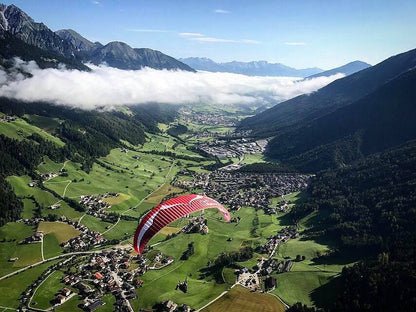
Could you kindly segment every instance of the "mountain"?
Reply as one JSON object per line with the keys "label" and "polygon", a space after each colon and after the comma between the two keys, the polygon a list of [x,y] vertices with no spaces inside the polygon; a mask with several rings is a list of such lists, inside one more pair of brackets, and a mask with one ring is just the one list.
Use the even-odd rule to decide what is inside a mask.
{"label": "mountain", "polygon": [[63,29],[55,32],[59,37],[66,41],[70,42],[74,48],[78,51],[83,52],[90,52],[98,48],[102,47],[102,44],[98,42],[94,43],[85,38],[78,33],[71,29]]}
{"label": "mountain", "polygon": [[263,136],[270,136],[286,132],[299,127],[313,120],[328,114],[342,107],[347,106],[367,95],[373,92],[386,83],[412,68],[416,66],[416,49],[415,49],[389,58],[378,64],[341,79],[339,79],[311,94],[304,94],[278,104],[271,108],[257,115],[243,120],[239,126],[240,129],[252,129],[257,134]]}
{"label": "mountain", "polygon": [[63,40],[55,33],[42,23],[36,23],[33,19],[20,9],[13,5],[8,5],[0,4],[0,28],[9,32],[26,43],[35,46],[44,50],[51,51],[69,58],[74,57],[74,50],[70,42]]}
{"label": "mountain", "polygon": [[342,66],[329,70],[316,74],[312,75],[306,78],[314,78],[324,76],[329,76],[334,75],[338,73],[342,73],[346,76],[350,75],[367,68],[372,66],[370,64],[360,61],[353,61]]}
{"label": "mountain", "polygon": [[[416,83],[416,49],[411,51],[395,56],[375,66],[339,80],[313,94],[299,97],[281,104],[283,109],[278,105],[265,113],[261,113],[262,123],[273,124],[277,118],[281,124],[274,124],[273,130],[265,129],[269,135],[274,134],[274,139],[270,141],[268,148],[268,155],[303,171],[316,171],[328,168],[334,168],[342,166],[370,154],[382,151],[416,138],[416,91],[414,87]],[[249,122],[260,122],[256,115]],[[298,108],[298,116],[287,115],[292,113]]]}
{"label": "mountain", "polygon": [[416,87],[416,69],[412,69],[387,83],[374,92],[347,106],[341,108],[332,113],[312,121],[293,131],[278,136],[271,141],[269,147],[269,155],[282,160],[304,171],[315,171],[343,166],[367,155],[383,151],[416,138]]}
{"label": "mountain", "polygon": [[191,57],[189,58],[180,58],[179,60],[184,63],[197,70],[216,72],[227,72],[247,75],[250,76],[282,76],[305,77],[322,72],[322,69],[316,68],[297,69],[278,63],[268,63],[267,61],[263,61],[241,62],[235,61],[223,63],[217,63],[208,58]]}
{"label": "mountain", "polygon": [[35,46],[26,43],[17,37],[7,31],[0,29],[0,65],[7,70],[14,66],[13,58],[18,57],[26,62],[34,60],[40,68],[58,68],[60,64],[65,64],[67,68],[90,71],[89,68],[77,60],[72,58],[67,58],[59,54],[52,51],[44,50]]}
{"label": "mountain", "polygon": [[[146,66],[157,69],[177,69],[189,71],[195,70],[173,58],[158,51],[147,49],[134,49],[124,43],[118,42],[112,42],[104,46],[98,42],[94,43],[85,38],[76,32],[70,29],[59,30],[54,32],[42,23],[37,23],[28,15],[23,11],[14,5],[8,5],[0,4],[0,30],[14,36],[12,37],[3,35],[3,42],[18,39],[22,41],[27,45],[25,49],[32,49],[28,46],[32,46],[54,54],[53,60],[59,58],[59,62],[69,65],[72,69],[75,63],[75,68],[88,68],[81,62],[91,62],[95,64],[100,64],[104,62],[111,66],[117,67],[121,69],[139,69]],[[19,57],[22,51],[17,49],[13,52],[10,47],[9,53]]]}
{"label": "mountain", "polygon": [[88,56],[88,60],[97,65],[105,62],[110,66],[122,69],[127,69],[132,70],[139,69],[146,66],[157,69],[178,69],[188,71],[194,71],[191,67],[173,58],[158,51],[144,48],[140,49],[135,49],[122,42],[111,42],[106,45],[96,49]]}

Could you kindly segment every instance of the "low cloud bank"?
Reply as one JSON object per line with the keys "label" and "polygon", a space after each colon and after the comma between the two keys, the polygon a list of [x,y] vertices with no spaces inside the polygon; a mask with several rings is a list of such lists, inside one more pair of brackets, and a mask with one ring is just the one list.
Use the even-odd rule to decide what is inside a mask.
{"label": "low cloud bank", "polygon": [[[321,77],[305,80],[289,77],[255,77],[229,73],[223,73],[174,71],[145,68],[141,70],[122,70],[110,67],[89,65],[93,71],[87,72],[62,68],[56,69],[40,69],[35,62],[23,62],[17,59],[13,71],[6,72],[0,68],[0,96],[26,101],[42,101],[85,109],[93,109],[99,107],[104,107],[110,109],[117,105],[130,105],[154,102],[170,104],[187,104],[200,103],[225,105],[234,104],[262,103],[267,104],[279,102],[304,93],[311,93],[344,75],[338,74],[328,77]],[[19,72],[31,73],[31,77],[26,77]]]}

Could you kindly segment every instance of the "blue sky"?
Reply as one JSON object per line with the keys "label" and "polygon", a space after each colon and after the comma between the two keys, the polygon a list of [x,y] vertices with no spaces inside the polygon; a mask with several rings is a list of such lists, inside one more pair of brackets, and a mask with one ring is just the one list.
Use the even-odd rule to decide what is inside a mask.
{"label": "blue sky", "polygon": [[416,1],[394,0],[348,0],[308,0],[237,0],[221,1],[199,0],[27,0],[4,1],[0,2],[17,5],[36,20],[43,22],[53,30],[72,28],[90,40],[105,43],[112,41],[123,41],[134,47],[146,47],[156,49],[175,57],[205,56],[217,61],[241,61],[264,60],[281,63],[298,68],[311,67],[315,66],[327,69],[358,59],[374,64],[392,55],[416,48]]}

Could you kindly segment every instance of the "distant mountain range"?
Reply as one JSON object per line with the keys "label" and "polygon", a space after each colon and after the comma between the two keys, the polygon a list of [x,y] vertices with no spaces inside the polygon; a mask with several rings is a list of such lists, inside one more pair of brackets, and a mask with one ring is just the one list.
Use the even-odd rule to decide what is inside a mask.
{"label": "distant mountain range", "polygon": [[280,63],[270,63],[266,61],[241,62],[235,61],[222,63],[218,63],[208,58],[200,57],[191,57],[187,58],[180,58],[179,60],[184,63],[197,70],[215,72],[227,72],[247,75],[252,76],[288,76],[295,77],[312,78],[322,76],[330,76],[338,73],[342,73],[345,75],[349,75],[363,69],[364,69],[372,65],[359,61],[355,61],[334,69],[326,71],[316,67],[312,68],[298,69],[287,66]]}
{"label": "distant mountain range", "polygon": [[[4,59],[0,62],[5,63],[5,56],[18,56],[30,61],[30,57],[33,53],[33,59],[43,60],[42,67],[57,67],[59,62],[67,65],[71,68],[86,69],[82,62],[90,62],[96,64],[106,63],[110,66],[122,69],[139,69],[147,66],[156,69],[179,69],[189,71],[195,71],[190,67],[173,58],[158,51],[150,49],[135,49],[122,42],[111,42],[104,46],[98,42],[93,43],[74,31],[69,29],[61,30],[54,32],[42,23],[37,23],[28,15],[16,6],[0,4],[0,38],[2,43],[2,47],[7,46],[7,53],[0,52],[0,56]],[[45,55],[41,54],[43,50]]]}
{"label": "distant mountain range", "polygon": [[416,138],[416,70],[416,49],[392,57],[378,64],[336,81],[309,95],[302,95],[279,104],[255,116],[243,120],[239,129],[252,129],[257,136],[274,136],[268,147],[268,154],[272,157],[303,171],[316,171],[327,168],[343,166],[366,155],[382,151]]}
{"label": "distant mountain range", "polygon": [[227,72],[252,76],[282,76],[301,77],[305,77],[319,73],[323,71],[322,69],[318,68],[294,69],[296,68],[289,67],[279,63],[270,63],[266,61],[241,62],[235,61],[223,63],[217,63],[208,58],[192,57],[187,58],[180,58],[179,60],[184,63],[197,70],[216,72]]}

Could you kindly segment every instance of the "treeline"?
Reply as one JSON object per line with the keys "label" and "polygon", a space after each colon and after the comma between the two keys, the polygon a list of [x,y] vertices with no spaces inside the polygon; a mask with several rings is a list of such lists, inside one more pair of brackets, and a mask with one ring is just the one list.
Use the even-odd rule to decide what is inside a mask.
{"label": "treeline", "polygon": [[308,203],[296,205],[291,213],[293,219],[298,220],[313,211],[317,211],[327,216],[314,226],[310,234],[329,236],[337,242],[340,251],[355,251],[368,259],[349,268],[344,268],[341,277],[342,289],[332,311],[412,311],[416,300],[416,142],[411,142],[406,145],[381,154],[374,155],[348,168],[321,172],[312,180],[309,190],[311,197]]}

